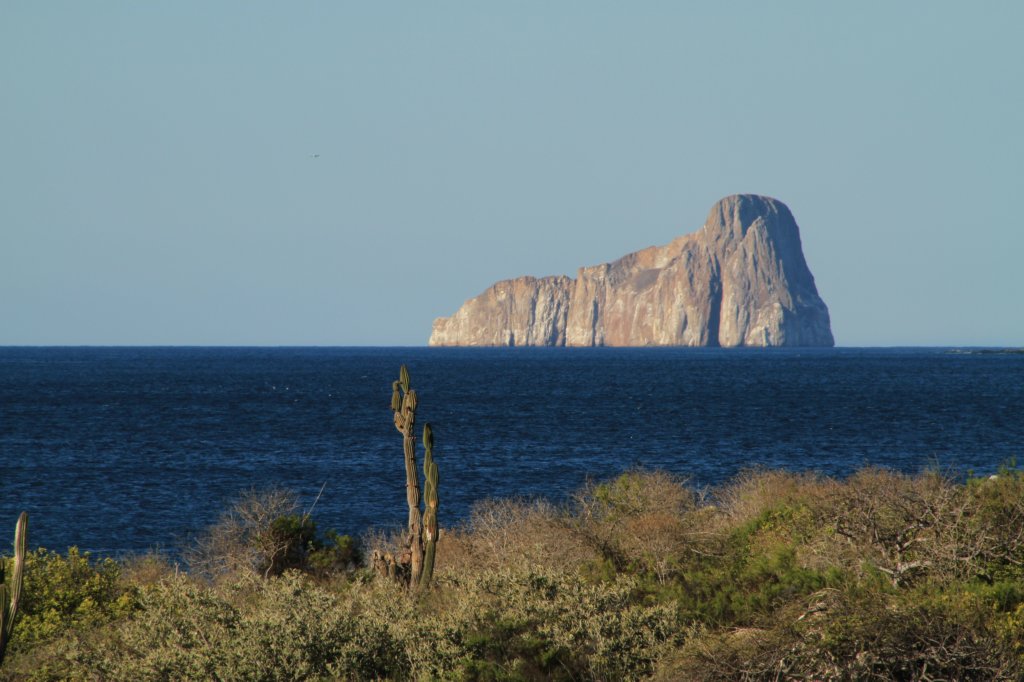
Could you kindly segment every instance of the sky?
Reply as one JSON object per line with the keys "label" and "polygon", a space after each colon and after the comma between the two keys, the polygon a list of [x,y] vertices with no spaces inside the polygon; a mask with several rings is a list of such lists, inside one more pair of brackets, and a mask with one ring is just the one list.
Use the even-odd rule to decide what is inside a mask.
{"label": "sky", "polygon": [[425,345],[435,317],[449,315],[500,278],[569,273],[699,229],[715,200],[734,193],[764,193],[788,204],[800,225],[804,251],[840,346],[1024,345],[1024,231],[1017,208],[1024,202],[1024,65],[1019,42],[1024,3],[1015,2],[342,2],[43,2],[7,0],[0,9],[0,345]]}

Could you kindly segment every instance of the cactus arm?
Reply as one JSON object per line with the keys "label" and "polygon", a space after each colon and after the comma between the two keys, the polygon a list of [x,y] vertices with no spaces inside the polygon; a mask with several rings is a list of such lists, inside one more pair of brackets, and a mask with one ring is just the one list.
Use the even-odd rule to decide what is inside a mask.
{"label": "cactus arm", "polygon": [[400,381],[395,381],[392,385],[393,391],[391,401],[391,408],[393,412],[398,413],[401,411],[401,394],[399,389]]}
{"label": "cactus arm", "polygon": [[14,545],[15,553],[14,559],[2,560],[4,569],[0,574],[0,638],[0,663],[2,663],[6,650],[7,645],[13,633],[13,627],[20,600],[26,556],[28,514],[22,511],[16,524]]}
{"label": "cactus arm", "polygon": [[428,587],[432,579],[438,535],[437,514],[438,500],[437,496],[438,474],[437,465],[433,458],[433,435],[431,426],[428,422],[424,427],[423,440],[425,449],[424,464],[424,499],[423,532],[425,547],[425,554],[423,570],[419,583],[419,587]]}
{"label": "cactus arm", "polygon": [[14,568],[12,577],[11,598],[10,603],[12,608],[12,612],[17,610],[20,600],[27,549],[27,532],[28,516],[26,512],[22,512],[16,525],[15,538],[15,546]]}

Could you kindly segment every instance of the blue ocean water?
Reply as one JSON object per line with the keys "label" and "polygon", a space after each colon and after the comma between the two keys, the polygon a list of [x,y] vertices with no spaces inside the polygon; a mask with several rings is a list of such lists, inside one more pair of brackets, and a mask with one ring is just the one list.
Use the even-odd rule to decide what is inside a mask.
{"label": "blue ocean water", "polygon": [[537,497],[564,501],[589,478],[605,479],[632,467],[660,468],[690,477],[697,486],[723,482],[744,467],[759,465],[844,475],[869,463],[912,472],[931,466],[986,474],[1014,457],[1024,461],[1024,355],[952,353],[945,349],[443,349],[421,348],[0,348],[0,544],[22,509],[31,513],[30,543],[62,550],[71,544],[105,555],[157,549],[175,552],[210,525],[240,491],[277,485],[295,489],[308,506],[326,483],[314,514],[321,526],[353,534],[404,524],[404,475],[400,435],[394,429],[388,402],[400,363],[407,363],[420,399],[419,422],[431,421],[436,434],[442,527],[465,519],[475,501],[490,497]]}

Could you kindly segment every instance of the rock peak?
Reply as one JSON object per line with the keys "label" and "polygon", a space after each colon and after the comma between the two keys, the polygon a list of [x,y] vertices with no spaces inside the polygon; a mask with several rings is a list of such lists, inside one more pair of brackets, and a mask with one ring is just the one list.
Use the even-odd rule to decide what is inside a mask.
{"label": "rock peak", "polygon": [[500,282],[464,304],[452,317],[436,319],[429,345],[501,345],[636,346],[659,345],[708,346],[833,346],[829,315],[804,258],[797,224],[788,207],[778,199],[750,194],[737,194],[720,199],[712,208],[702,229],[661,247],[650,247],[602,265],[580,268],[576,280],[567,277],[521,278]]}
{"label": "rock peak", "polygon": [[769,197],[750,194],[736,194],[721,199],[712,207],[705,222],[705,229],[721,231],[725,236],[742,239],[750,227],[759,222],[772,225],[787,224],[796,225],[795,221],[788,207],[782,202]]}

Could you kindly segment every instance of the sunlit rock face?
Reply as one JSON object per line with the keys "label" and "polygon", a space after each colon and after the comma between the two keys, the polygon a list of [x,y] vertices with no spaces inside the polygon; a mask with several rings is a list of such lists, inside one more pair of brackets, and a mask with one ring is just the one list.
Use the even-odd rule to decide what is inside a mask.
{"label": "sunlit rock face", "polygon": [[581,268],[575,279],[563,276],[539,278],[525,277],[502,281],[467,302],[451,317],[435,319],[429,344],[437,346],[833,346],[828,309],[817,292],[814,280],[803,256],[798,226],[785,203],[757,195],[734,195],[720,200],[711,210],[702,228],[661,247],[650,247],[605,264]]}

